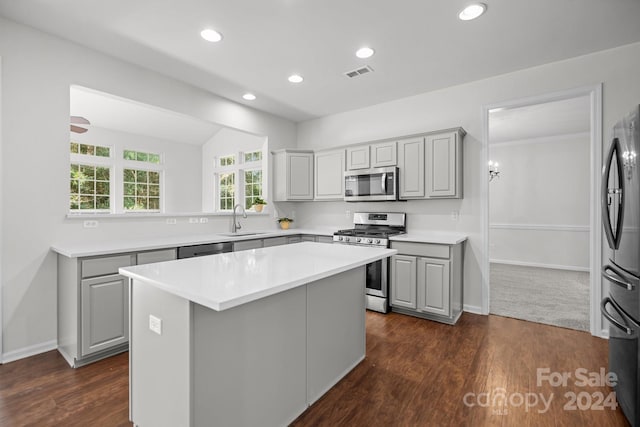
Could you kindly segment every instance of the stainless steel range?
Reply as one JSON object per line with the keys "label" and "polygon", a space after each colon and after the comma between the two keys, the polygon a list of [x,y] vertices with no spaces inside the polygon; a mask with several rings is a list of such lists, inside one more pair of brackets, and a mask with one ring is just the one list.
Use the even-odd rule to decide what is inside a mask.
{"label": "stainless steel range", "polygon": [[[377,213],[356,212],[353,218],[354,228],[336,231],[333,237],[334,243],[382,247],[389,247],[389,236],[406,233],[406,213]],[[367,309],[386,313],[388,309],[388,258],[366,265],[366,305]]]}

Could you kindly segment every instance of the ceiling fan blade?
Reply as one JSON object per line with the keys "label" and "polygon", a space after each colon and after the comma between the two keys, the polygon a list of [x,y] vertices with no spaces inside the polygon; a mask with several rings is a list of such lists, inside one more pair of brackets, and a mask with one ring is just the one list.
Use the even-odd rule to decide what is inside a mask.
{"label": "ceiling fan blade", "polygon": [[72,132],[79,133],[83,133],[87,132],[88,129],[73,125],[73,124],[70,125],[70,129]]}
{"label": "ceiling fan blade", "polygon": [[79,124],[90,125],[90,124],[89,120],[81,116],[70,116],[70,123],[77,124]]}

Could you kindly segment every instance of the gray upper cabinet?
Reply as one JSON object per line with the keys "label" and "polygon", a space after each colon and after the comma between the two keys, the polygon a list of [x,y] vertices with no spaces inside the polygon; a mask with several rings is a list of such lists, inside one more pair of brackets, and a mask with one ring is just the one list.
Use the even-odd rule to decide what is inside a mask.
{"label": "gray upper cabinet", "polygon": [[350,170],[363,169],[367,169],[371,167],[370,160],[370,149],[369,145],[362,145],[358,146],[350,147],[346,149],[347,157],[347,169]]}
{"label": "gray upper cabinet", "polygon": [[384,142],[370,145],[371,161],[371,167],[391,167],[397,165],[397,144],[396,141]]}
{"label": "gray upper cabinet", "polygon": [[345,159],[345,149],[326,151],[315,153],[315,178],[314,182],[315,190],[315,200],[340,200],[344,198],[344,181]]}
{"label": "gray upper cabinet", "polygon": [[426,192],[425,196],[428,198],[462,198],[462,161],[461,142],[465,132],[461,129],[444,133],[427,135],[425,139],[426,163]]}
{"label": "gray upper cabinet", "polygon": [[398,157],[399,179],[399,198],[403,199],[408,198],[423,198],[425,195],[425,157],[424,152],[425,146],[423,137],[417,137],[398,141]]}
{"label": "gray upper cabinet", "polygon": [[273,177],[274,201],[282,201],[313,200],[314,155],[312,150],[278,150],[273,153]]}

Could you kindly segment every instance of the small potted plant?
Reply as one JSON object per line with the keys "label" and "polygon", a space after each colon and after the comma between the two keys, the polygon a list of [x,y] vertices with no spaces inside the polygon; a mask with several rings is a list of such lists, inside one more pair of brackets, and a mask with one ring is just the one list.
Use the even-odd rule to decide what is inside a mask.
{"label": "small potted plant", "polygon": [[281,229],[285,230],[289,229],[290,223],[293,222],[293,219],[286,217],[280,217],[282,218],[278,218],[279,226],[280,224]]}
{"label": "small potted plant", "polygon": [[262,212],[263,208],[267,203],[266,201],[259,197],[255,199],[253,203],[254,210],[257,212]]}

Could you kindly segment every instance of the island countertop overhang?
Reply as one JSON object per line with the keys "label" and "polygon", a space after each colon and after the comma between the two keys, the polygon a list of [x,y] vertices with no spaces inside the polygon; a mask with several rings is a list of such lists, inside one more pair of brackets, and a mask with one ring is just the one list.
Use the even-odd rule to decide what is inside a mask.
{"label": "island countertop overhang", "polygon": [[143,281],[165,291],[217,311],[222,311],[282,292],[324,278],[389,257],[398,252],[392,249],[343,245],[331,245],[322,243],[305,242],[294,244],[242,251],[121,268],[119,270],[120,274],[135,280]]}

